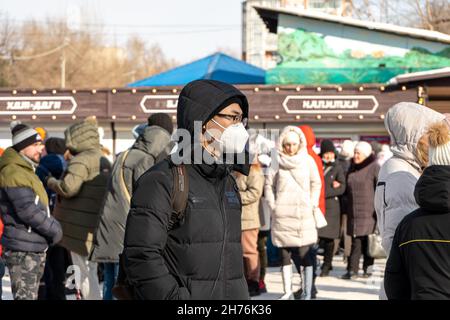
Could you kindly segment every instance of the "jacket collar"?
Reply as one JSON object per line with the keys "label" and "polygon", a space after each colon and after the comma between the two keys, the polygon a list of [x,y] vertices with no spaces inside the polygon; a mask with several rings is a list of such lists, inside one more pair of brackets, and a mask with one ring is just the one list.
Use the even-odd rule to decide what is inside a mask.
{"label": "jacket collar", "polygon": [[195,164],[193,165],[194,167],[201,175],[209,180],[215,181],[224,179],[226,176],[230,174],[232,170],[232,166],[230,165],[213,163],[213,164],[200,163],[202,164]]}
{"label": "jacket collar", "polygon": [[143,133],[138,137],[132,147],[132,149],[137,149],[142,151],[150,155],[158,156],[168,145],[170,141],[170,134],[164,129],[160,127],[156,126],[151,126],[145,128]]}
{"label": "jacket collar", "polygon": [[324,169],[330,167],[335,167],[337,164],[337,159],[333,162],[324,163],[323,161],[322,161]]}
{"label": "jacket collar", "polygon": [[38,165],[39,164],[35,162],[24,155],[23,155],[19,153],[19,154],[31,167],[33,171],[35,171]]}
{"label": "jacket collar", "polygon": [[32,161],[26,157],[22,155],[11,147],[8,147],[4,152],[1,158],[0,159],[0,170],[4,167],[10,164],[15,164],[29,170],[34,171],[36,164]]}
{"label": "jacket collar", "polygon": [[372,154],[361,163],[359,164],[354,164],[356,163],[352,162],[349,170],[349,173],[352,172],[361,170],[373,163],[376,159],[374,155]]}

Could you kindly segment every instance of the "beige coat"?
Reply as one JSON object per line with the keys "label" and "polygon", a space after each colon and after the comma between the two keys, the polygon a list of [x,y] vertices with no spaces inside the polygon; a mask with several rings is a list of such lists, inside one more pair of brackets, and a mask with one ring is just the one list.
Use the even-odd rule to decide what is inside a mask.
{"label": "beige coat", "polygon": [[[280,137],[278,148],[278,170],[272,170],[266,178],[264,193],[269,205],[272,210],[272,217],[271,234],[273,244],[278,247],[300,247],[314,244],[317,240],[318,236],[313,213],[318,206],[321,187],[321,182],[318,170],[313,158],[307,153],[305,136],[299,128],[292,126],[288,126],[283,131]],[[282,142],[288,131],[294,131],[299,135],[301,143],[299,152],[295,155],[291,157],[285,155],[282,151]]]}
{"label": "beige coat", "polygon": [[246,230],[257,229],[261,226],[260,222],[259,213],[259,203],[263,192],[264,184],[264,177],[262,169],[256,169],[252,166],[250,171],[249,176],[239,175],[236,180],[240,193],[242,204],[242,216],[241,220],[242,224],[242,230]]}

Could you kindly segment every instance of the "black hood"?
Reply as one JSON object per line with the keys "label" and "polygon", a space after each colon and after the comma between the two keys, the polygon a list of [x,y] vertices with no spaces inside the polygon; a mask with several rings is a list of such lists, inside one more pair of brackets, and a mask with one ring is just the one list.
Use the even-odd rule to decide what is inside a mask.
{"label": "black hood", "polygon": [[[238,103],[242,110],[244,118],[248,118],[248,102],[246,97],[243,93],[233,86],[223,82],[212,80],[196,80],[189,83],[184,87],[179,96],[177,112],[177,124],[178,128],[185,129],[189,131],[193,140],[195,139],[194,134],[194,121],[201,121],[202,125],[208,121],[223,109],[232,103]],[[247,176],[251,167],[247,163],[240,165],[236,164],[232,165],[218,164],[204,165],[197,165],[206,176],[221,176],[226,175],[231,169],[242,173]],[[246,160],[248,161],[248,151],[244,151]]]}
{"label": "black hood", "polygon": [[431,166],[426,168],[416,184],[414,195],[417,202],[421,208],[434,213],[450,213],[450,166],[445,166],[437,165],[435,166]]}
{"label": "black hood", "polygon": [[178,100],[177,117],[177,124],[178,128],[186,129],[192,134],[194,130],[194,121],[201,121],[203,125],[216,114],[231,103],[236,102],[241,106],[244,118],[248,118],[248,101],[244,94],[233,86],[229,84],[213,80],[196,80],[186,85],[181,92]]}

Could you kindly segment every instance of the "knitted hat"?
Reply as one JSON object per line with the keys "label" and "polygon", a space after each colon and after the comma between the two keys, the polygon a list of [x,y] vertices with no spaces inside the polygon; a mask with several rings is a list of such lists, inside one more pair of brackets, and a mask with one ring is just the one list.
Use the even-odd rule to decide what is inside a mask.
{"label": "knitted hat", "polygon": [[320,156],[321,156],[325,153],[330,152],[336,153],[336,150],[334,145],[332,141],[328,139],[326,139],[321,142],[320,152]]}
{"label": "knitted hat", "polygon": [[354,154],[354,145],[352,141],[350,140],[344,140],[341,146],[341,150],[340,155],[346,158],[353,158]]}
{"label": "knitted hat", "polygon": [[372,147],[369,143],[364,141],[361,141],[357,143],[354,150],[357,151],[358,151],[366,157],[369,157],[372,153]]}
{"label": "knitted hat", "polygon": [[173,124],[171,119],[169,115],[165,113],[157,113],[150,116],[149,115],[148,122],[148,126],[158,126],[166,130],[170,134],[172,134],[173,130]]}
{"label": "knitted hat", "polygon": [[427,133],[429,138],[429,166],[436,165],[450,165],[450,129],[448,125],[443,121],[434,124],[430,127]]}
{"label": "knitted hat", "polygon": [[42,141],[42,138],[36,130],[32,128],[27,125],[23,124],[19,121],[13,121],[10,125],[12,134],[12,138],[13,148],[18,152],[27,147],[37,142]]}

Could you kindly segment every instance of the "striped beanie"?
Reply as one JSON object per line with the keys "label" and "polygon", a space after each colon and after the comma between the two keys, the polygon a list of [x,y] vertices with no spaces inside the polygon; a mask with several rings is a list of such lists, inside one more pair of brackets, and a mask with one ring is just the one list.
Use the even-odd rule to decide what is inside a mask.
{"label": "striped beanie", "polygon": [[34,129],[24,124],[19,121],[14,121],[10,124],[12,135],[12,147],[18,152],[27,147],[37,142],[42,141],[42,139],[38,132]]}

